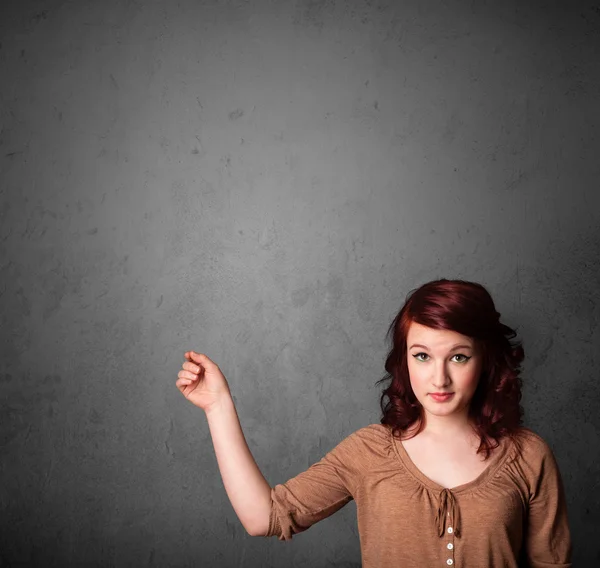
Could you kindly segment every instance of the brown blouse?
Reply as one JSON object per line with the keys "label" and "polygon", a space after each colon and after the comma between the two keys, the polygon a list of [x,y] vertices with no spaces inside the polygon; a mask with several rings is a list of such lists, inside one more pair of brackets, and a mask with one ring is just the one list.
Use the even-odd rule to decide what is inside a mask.
{"label": "brown blouse", "polygon": [[515,439],[504,438],[490,458],[487,468],[473,481],[450,489],[445,488],[426,477],[411,460],[399,439],[393,436],[389,427],[379,424],[372,424],[352,433],[316,463],[295,477],[271,489],[272,504],[269,528],[266,536],[276,536],[281,540],[287,540],[334,513],[354,498],[356,504],[363,568],[405,568],[409,567],[502,568],[525,566],[540,568],[571,566],[571,541],[563,485],[553,453],[543,439],[530,430],[522,427]]}

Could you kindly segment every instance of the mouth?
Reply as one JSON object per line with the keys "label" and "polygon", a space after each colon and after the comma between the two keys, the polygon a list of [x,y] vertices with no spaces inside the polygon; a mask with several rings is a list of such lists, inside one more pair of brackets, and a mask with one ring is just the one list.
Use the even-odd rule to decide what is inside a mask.
{"label": "mouth", "polygon": [[451,393],[429,393],[430,397],[437,402],[444,402],[449,400],[453,397],[454,393],[450,392]]}

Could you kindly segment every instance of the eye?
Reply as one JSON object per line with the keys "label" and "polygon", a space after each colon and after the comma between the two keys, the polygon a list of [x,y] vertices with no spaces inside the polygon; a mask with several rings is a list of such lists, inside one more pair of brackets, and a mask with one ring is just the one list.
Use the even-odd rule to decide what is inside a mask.
{"label": "eye", "polygon": [[454,358],[458,357],[463,359],[456,361],[454,362],[461,363],[466,363],[471,357],[463,355],[464,354],[457,354],[452,357]]}
{"label": "eye", "polygon": [[424,362],[424,359],[423,359],[419,357],[423,356],[428,358],[429,357],[426,353],[420,352],[421,353],[414,354],[413,357],[419,361]]}

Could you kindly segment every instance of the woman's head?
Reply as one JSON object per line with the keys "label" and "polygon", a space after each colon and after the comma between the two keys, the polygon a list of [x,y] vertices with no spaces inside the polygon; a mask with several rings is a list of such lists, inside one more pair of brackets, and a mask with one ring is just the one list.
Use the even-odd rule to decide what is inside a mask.
{"label": "woman's head", "polygon": [[[442,413],[465,410],[482,440],[482,450],[486,452],[493,447],[490,442],[514,431],[521,421],[522,411],[520,406],[521,390],[519,367],[524,355],[520,344],[510,342],[516,335],[515,331],[500,322],[500,316],[489,293],[482,285],[469,281],[440,279],[426,283],[409,294],[403,307],[393,321],[388,332],[392,342],[385,366],[387,373],[383,380],[392,380],[381,396],[383,415],[382,423],[392,426],[395,431],[403,431],[415,425],[422,429],[426,412]],[[450,402],[439,403],[430,396],[436,392],[452,392]],[[458,345],[464,346],[453,350]]]}
{"label": "woman's head", "polygon": [[470,403],[478,385],[482,369],[482,357],[481,350],[474,339],[451,330],[431,328],[413,321],[409,326],[406,339],[407,349],[406,357],[410,386],[422,410],[421,416],[425,418],[427,425],[437,417],[441,418],[445,428],[449,419],[467,422]]}

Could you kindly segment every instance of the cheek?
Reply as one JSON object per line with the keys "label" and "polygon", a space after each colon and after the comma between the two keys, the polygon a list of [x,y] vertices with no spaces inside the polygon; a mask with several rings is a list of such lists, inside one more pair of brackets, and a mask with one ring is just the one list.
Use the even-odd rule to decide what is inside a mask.
{"label": "cheek", "polygon": [[409,362],[408,365],[409,376],[411,385],[414,391],[418,391],[421,385],[425,381],[424,370],[422,366],[417,365],[413,362]]}
{"label": "cheek", "polygon": [[473,367],[473,368],[466,370],[463,376],[463,387],[467,390],[474,392],[476,389],[479,381],[480,371],[478,367]]}

